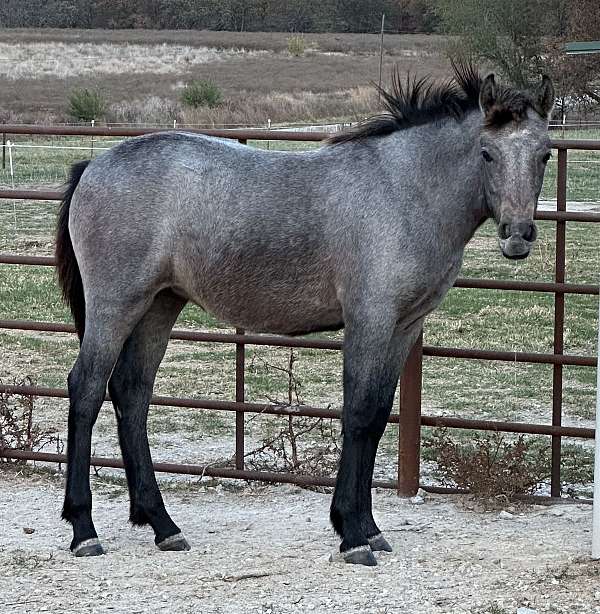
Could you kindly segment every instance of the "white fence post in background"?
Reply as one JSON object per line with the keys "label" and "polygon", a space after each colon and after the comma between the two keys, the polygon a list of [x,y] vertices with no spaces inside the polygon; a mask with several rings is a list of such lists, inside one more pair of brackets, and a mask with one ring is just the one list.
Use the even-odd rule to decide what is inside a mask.
{"label": "white fence post in background", "polygon": [[592,558],[596,559],[600,559],[600,299],[599,302],[598,349],[597,387],[596,396],[596,420],[595,453],[594,471],[593,514],[592,549]]}
{"label": "white fence post in background", "polygon": [[12,154],[12,142],[9,140],[7,140],[7,145],[9,156],[9,163],[11,179],[11,184],[13,189],[15,188],[14,175],[13,159]]}
{"label": "white fence post in background", "polygon": [[[9,164],[11,179],[11,185],[13,190],[15,189],[14,172],[12,152],[12,142],[9,140],[7,140],[6,145],[8,149],[9,159]],[[16,201],[13,201],[13,207],[14,227],[15,233],[17,229],[17,216]]]}
{"label": "white fence post in background", "polygon": [[[90,158],[93,158],[94,156],[94,135],[92,135],[91,138],[91,145]],[[91,122],[91,127],[93,128],[95,125],[95,119],[92,119]]]}

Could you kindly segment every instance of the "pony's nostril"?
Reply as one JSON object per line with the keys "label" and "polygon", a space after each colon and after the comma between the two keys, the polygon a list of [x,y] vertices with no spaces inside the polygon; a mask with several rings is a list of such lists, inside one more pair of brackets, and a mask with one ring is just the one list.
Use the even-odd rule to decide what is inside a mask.
{"label": "pony's nostril", "polygon": [[535,241],[535,240],[537,236],[537,230],[535,224],[529,224],[529,226],[527,230],[523,235],[523,237],[526,241],[531,242]]}
{"label": "pony's nostril", "polygon": [[500,238],[504,240],[514,236],[514,237],[518,237],[529,243],[535,241],[537,234],[536,226],[532,222],[522,221],[521,222],[503,223],[499,225],[498,231]]}
{"label": "pony's nostril", "polygon": [[503,223],[499,225],[499,235],[501,239],[508,239],[510,235],[510,228],[509,224],[505,223]]}

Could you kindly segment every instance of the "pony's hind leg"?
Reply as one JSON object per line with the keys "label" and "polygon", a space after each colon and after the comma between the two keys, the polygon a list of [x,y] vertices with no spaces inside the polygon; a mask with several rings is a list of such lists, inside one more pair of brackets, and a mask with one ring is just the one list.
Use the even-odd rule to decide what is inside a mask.
{"label": "pony's hind leg", "polygon": [[77,360],[68,377],[70,403],[68,425],[66,489],[62,517],[73,526],[73,538],[70,548],[76,556],[90,556],[103,554],[92,519],[92,497],[89,478],[92,430],[105,397],[107,382],[126,338],[145,309],[144,304],[134,303],[119,306],[104,304],[102,309],[95,309],[91,302],[87,309],[86,328]]}
{"label": "pony's hind leg", "polygon": [[170,333],[177,317],[186,302],[169,291],[162,291],[155,299],[151,307],[137,325],[125,343],[109,382],[109,391],[117,417],[119,437],[130,494],[130,520],[135,525],[150,524],[155,534],[155,542],[161,550],[189,550],[189,545],[167,512],[155,478],[147,436],[147,415],[156,373],[166,349]]}

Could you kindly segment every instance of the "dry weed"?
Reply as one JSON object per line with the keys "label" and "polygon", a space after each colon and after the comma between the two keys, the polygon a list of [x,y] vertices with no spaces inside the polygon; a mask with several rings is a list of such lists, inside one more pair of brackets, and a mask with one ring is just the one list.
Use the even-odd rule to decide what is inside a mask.
{"label": "dry weed", "polygon": [[[25,451],[38,451],[50,444],[54,444],[59,452],[62,452],[63,442],[53,429],[42,428],[34,421],[35,407],[35,397],[25,394],[19,394],[7,392],[0,392],[0,449],[13,449]],[[23,380],[13,382],[18,386],[31,386],[36,384],[32,378],[27,377]],[[17,459],[0,458],[0,462],[24,462]]]}
{"label": "dry weed", "polygon": [[[336,472],[340,452],[339,441],[339,427],[331,419],[303,417],[290,415],[274,419],[275,434],[264,438],[260,446],[245,455],[248,466],[255,470],[274,472],[284,472],[309,475],[317,477],[332,477]],[[302,385],[295,374],[295,366],[298,359],[292,347],[288,355],[287,365],[283,366],[271,364],[259,358],[260,368],[271,374],[278,373],[285,378],[287,390],[285,399],[267,397],[271,403],[278,407],[291,409],[300,408],[304,404],[300,392]],[[255,354],[250,369],[257,369]]]}

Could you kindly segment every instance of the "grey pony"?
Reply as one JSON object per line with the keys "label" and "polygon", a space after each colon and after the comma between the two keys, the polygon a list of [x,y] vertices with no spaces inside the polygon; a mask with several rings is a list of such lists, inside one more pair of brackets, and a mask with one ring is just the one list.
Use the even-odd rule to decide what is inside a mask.
{"label": "grey pony", "polygon": [[550,150],[547,126],[555,95],[547,77],[529,94],[499,85],[492,74],[483,80],[471,66],[458,65],[453,80],[436,85],[425,79],[402,82],[396,75],[390,91],[382,91],[387,112],[333,138],[321,149],[299,153],[265,151],[200,135],[177,132],[155,134],[125,141],[89,163],[74,165],[59,215],[56,251],[60,283],[73,315],[82,347],[69,377],[68,466],[63,517],[73,525],[72,551],[80,557],[104,553],[93,523],[89,471],[91,432],[108,387],[116,411],[119,436],[130,492],[132,523],[152,525],[159,549],[188,550],[188,542],[167,513],[152,469],[146,424],[154,380],[176,318],[189,300],[228,324],[254,331],[295,335],[345,327],[343,381],[343,448],[330,513],[333,526],[341,538],[340,551],[345,562],[376,565],[373,551],[391,549],[371,515],[371,484],[376,451],[388,417],[403,364],[422,327],[424,317],[439,304],[459,272],[465,246],[482,223],[490,217],[497,221],[501,252],[508,258],[526,258],[537,235],[533,220]]}

